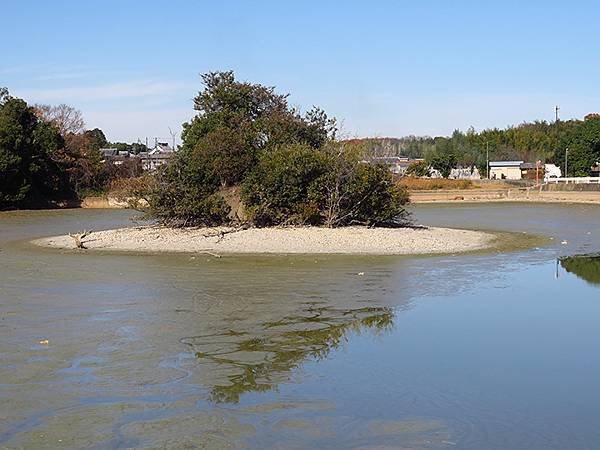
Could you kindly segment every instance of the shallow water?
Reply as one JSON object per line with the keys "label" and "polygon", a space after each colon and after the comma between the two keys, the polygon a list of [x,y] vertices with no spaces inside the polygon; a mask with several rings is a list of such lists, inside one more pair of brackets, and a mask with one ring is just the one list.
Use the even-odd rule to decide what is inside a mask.
{"label": "shallow water", "polygon": [[600,358],[596,355],[600,336],[600,287],[586,279],[594,268],[567,268],[560,257],[600,251],[599,206],[495,204],[491,205],[419,206],[414,213],[423,224],[532,233],[552,238],[544,247],[510,252],[431,257],[268,256],[211,258],[203,255],[129,255],[47,250],[30,246],[27,240],[46,235],[131,225],[129,211],[84,210],[0,213],[0,445],[4,447],[49,448],[205,447],[220,448],[597,448],[600,444]]}

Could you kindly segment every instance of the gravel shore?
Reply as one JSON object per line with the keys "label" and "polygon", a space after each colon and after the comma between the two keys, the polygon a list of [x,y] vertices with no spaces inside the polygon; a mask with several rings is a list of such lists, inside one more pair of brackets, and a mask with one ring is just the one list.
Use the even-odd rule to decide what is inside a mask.
{"label": "gravel shore", "polygon": [[[84,245],[90,250],[209,253],[220,254],[400,254],[430,254],[464,252],[486,248],[493,245],[494,235],[477,231],[442,228],[413,229],[409,228],[392,229],[384,228],[348,227],[332,229],[313,227],[273,228],[250,229],[221,234],[231,230],[226,228],[175,229],[159,227],[137,227],[95,232],[84,239]],[[71,249],[75,247],[73,239],[67,235],[38,239],[32,242],[39,246],[66,249]]]}

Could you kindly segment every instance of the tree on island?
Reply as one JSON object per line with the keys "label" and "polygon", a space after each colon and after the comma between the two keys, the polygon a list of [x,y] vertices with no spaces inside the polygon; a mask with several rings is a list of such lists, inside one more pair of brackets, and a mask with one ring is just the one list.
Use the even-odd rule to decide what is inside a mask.
{"label": "tree on island", "polygon": [[[303,224],[334,226],[353,224],[395,226],[405,223],[407,216],[403,206],[408,200],[405,190],[393,183],[391,174],[385,167],[371,166],[365,162],[362,147],[336,141],[337,122],[316,106],[304,114],[288,104],[287,95],[278,94],[273,87],[237,81],[233,72],[213,72],[201,76],[205,87],[194,99],[194,108],[198,113],[190,122],[183,125],[182,148],[166,166],[133,193],[147,199],[149,215],[170,226],[208,226],[228,224],[234,221],[260,226]],[[242,193],[236,198],[245,206],[244,217],[231,217],[231,191]]]}

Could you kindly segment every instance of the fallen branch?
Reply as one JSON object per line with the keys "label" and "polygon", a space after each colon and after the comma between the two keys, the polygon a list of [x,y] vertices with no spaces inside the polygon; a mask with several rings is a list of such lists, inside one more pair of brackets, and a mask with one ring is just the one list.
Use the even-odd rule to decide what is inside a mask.
{"label": "fallen branch", "polygon": [[218,254],[205,250],[200,250],[196,253],[205,254],[206,254],[213,257],[217,258],[221,258],[222,256]]}
{"label": "fallen branch", "polygon": [[84,232],[77,235],[74,235],[70,233],[68,234],[75,242],[76,248],[81,249],[85,249],[88,247],[85,247],[83,239],[91,234],[94,231],[90,230],[91,231],[84,230]]}
{"label": "fallen branch", "polygon": [[223,239],[226,234],[235,233],[241,231],[243,231],[249,229],[251,225],[248,223],[243,223],[241,225],[231,229],[225,230],[220,230],[214,233],[203,234],[203,237],[208,238],[214,237],[218,237],[218,241],[216,242],[219,242]]}

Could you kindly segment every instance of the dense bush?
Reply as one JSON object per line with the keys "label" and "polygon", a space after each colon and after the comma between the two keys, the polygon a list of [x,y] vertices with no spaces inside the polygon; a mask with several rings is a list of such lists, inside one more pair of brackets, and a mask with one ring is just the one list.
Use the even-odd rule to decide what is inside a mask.
{"label": "dense bush", "polygon": [[287,103],[287,95],[277,94],[274,88],[236,80],[233,72],[213,72],[201,76],[205,87],[194,99],[194,108],[198,113],[190,122],[184,124],[182,137],[184,150],[199,152],[207,162],[209,168],[222,186],[232,186],[241,182],[257,162],[260,153],[284,144],[298,143],[318,148],[335,134],[335,120],[331,119],[319,108],[314,108],[302,115]]}
{"label": "dense bush", "polygon": [[205,226],[226,224],[231,221],[231,199],[224,200],[222,192],[231,192],[230,186],[242,186],[241,198],[245,211],[245,221],[257,226],[300,224],[335,226],[354,224],[390,226],[399,224],[406,220],[406,212],[402,206],[408,199],[405,189],[393,184],[390,172],[384,166],[373,166],[363,162],[362,154],[351,146],[335,143],[335,121],[315,107],[303,115],[288,105],[286,95],[277,94],[272,87],[236,81],[232,72],[217,72],[203,75],[205,87],[195,99],[195,108],[199,113],[184,128],[182,148],[166,167],[157,173],[155,185],[141,195],[146,199],[149,214],[162,223],[173,226]]}
{"label": "dense bush", "polygon": [[263,153],[258,164],[244,182],[242,196],[249,217],[256,225],[261,226],[289,223],[301,223],[316,224],[320,222],[319,209],[315,196],[310,194],[317,189],[317,184],[327,172],[329,164],[327,157],[324,153],[304,145],[292,145],[283,147],[271,152]]}
{"label": "dense bush", "polygon": [[202,158],[198,152],[184,150],[175,155],[170,163],[159,170],[152,183],[140,187],[139,195],[146,200],[148,214],[152,217],[167,225],[180,227],[191,226],[208,226],[224,224],[228,221],[229,208],[224,199],[218,194],[219,182],[212,171],[208,161]]}
{"label": "dense bush", "polygon": [[411,164],[407,167],[406,174],[408,176],[423,177],[428,176],[430,171],[430,167],[428,163],[424,161],[419,161]]}
{"label": "dense bush", "polygon": [[292,224],[326,225],[331,227],[355,224],[386,226],[396,226],[405,223],[408,215],[402,206],[409,200],[404,188],[393,184],[390,171],[384,166],[376,166],[364,163],[332,144],[329,148],[318,150],[305,146],[294,145],[281,147],[275,151],[263,154],[257,166],[246,180],[243,187],[242,198],[247,207],[248,218],[257,226]]}

